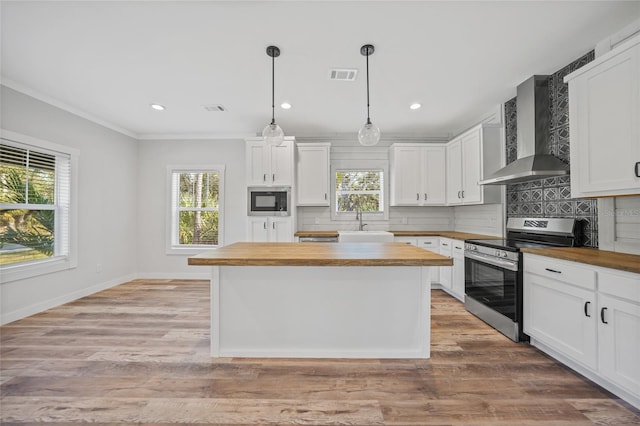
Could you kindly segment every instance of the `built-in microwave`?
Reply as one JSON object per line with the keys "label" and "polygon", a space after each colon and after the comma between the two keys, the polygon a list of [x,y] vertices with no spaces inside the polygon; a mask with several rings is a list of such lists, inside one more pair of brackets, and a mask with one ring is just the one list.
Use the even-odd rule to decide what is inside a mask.
{"label": "built-in microwave", "polygon": [[277,216],[289,216],[291,205],[291,187],[248,187],[248,215]]}

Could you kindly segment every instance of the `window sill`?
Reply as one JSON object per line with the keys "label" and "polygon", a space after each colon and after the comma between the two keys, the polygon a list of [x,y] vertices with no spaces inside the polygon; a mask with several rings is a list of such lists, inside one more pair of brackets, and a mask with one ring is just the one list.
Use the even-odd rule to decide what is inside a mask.
{"label": "window sill", "polygon": [[167,255],[180,255],[184,256],[191,255],[196,255],[204,252],[218,249],[221,245],[213,245],[209,246],[175,246],[167,247],[166,252]]}
{"label": "window sill", "polygon": [[0,283],[4,283],[22,280],[42,275],[58,272],[75,268],[77,266],[77,262],[66,256],[60,256],[62,257],[53,258],[30,263],[26,263],[18,265],[8,266],[3,266],[0,276]]}

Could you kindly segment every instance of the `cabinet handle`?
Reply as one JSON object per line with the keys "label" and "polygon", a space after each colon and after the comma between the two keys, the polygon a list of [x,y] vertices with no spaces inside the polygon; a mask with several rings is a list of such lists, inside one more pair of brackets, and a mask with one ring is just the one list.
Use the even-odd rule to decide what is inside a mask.
{"label": "cabinet handle", "polygon": [[442,243],[442,246],[448,246],[448,244],[444,243]]}
{"label": "cabinet handle", "polygon": [[423,242],[424,245],[432,245],[432,242]]}
{"label": "cabinet handle", "polygon": [[275,222],[272,222],[272,229],[276,230],[275,229]]}
{"label": "cabinet handle", "polygon": [[419,193],[418,194],[417,192],[416,197],[417,195],[416,200],[419,201]]}
{"label": "cabinet handle", "polygon": [[424,193],[424,200],[427,201],[427,193]]}
{"label": "cabinet handle", "polygon": [[586,301],[584,305],[584,312],[585,316],[590,318],[591,316],[588,312],[588,306],[589,306],[591,302],[590,301]]}
{"label": "cabinet handle", "polygon": [[640,162],[636,162],[635,165],[635,175],[636,177],[640,177]]}
{"label": "cabinet handle", "polygon": [[460,200],[461,196],[461,191],[458,191],[457,194],[457,196]]}
{"label": "cabinet handle", "polygon": [[464,190],[461,191],[462,197],[460,198],[464,198]]}
{"label": "cabinet handle", "polygon": [[462,249],[462,247],[454,246],[456,249]]}
{"label": "cabinet handle", "polygon": [[263,229],[267,229],[267,223],[265,222],[263,222]]}
{"label": "cabinet handle", "polygon": [[327,200],[327,193],[324,193],[324,199]]}
{"label": "cabinet handle", "polygon": [[272,174],[272,182],[275,182],[275,174]]}
{"label": "cabinet handle", "polygon": [[607,320],[606,322],[605,319],[605,311],[609,308],[603,307],[601,310],[600,314],[601,320],[603,324],[608,324]]}
{"label": "cabinet handle", "polygon": [[562,272],[560,271],[548,268],[545,268],[545,270],[553,273],[561,274]]}
{"label": "cabinet handle", "polygon": [[263,174],[263,182],[266,182],[266,174]]}

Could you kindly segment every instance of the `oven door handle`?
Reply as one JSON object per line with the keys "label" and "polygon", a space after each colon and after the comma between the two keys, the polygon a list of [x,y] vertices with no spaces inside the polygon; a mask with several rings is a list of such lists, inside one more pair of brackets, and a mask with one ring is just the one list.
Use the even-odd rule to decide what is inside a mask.
{"label": "oven door handle", "polygon": [[518,272],[518,262],[511,261],[498,258],[491,256],[473,252],[465,252],[465,257],[484,263],[503,268],[511,271]]}

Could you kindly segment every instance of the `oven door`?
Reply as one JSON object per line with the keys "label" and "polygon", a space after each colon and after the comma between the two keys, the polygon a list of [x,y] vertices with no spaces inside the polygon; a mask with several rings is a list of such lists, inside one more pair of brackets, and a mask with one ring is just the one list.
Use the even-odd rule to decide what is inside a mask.
{"label": "oven door", "polygon": [[515,322],[521,322],[520,314],[522,308],[517,305],[521,302],[518,296],[521,291],[521,274],[518,270],[518,262],[486,255],[474,252],[465,252],[465,290],[466,296],[507,317]]}

